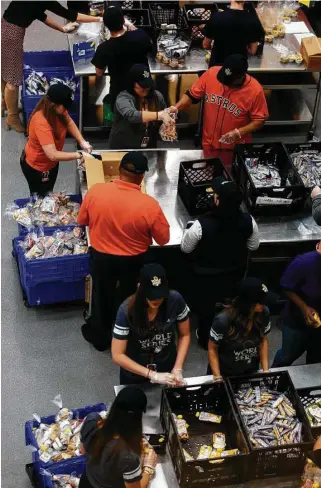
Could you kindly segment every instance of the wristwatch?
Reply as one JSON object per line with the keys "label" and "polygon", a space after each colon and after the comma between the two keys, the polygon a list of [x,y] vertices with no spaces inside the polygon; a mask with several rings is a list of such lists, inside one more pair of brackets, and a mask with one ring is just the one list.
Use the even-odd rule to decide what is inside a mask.
{"label": "wristwatch", "polygon": [[143,472],[149,475],[149,476],[153,476],[155,472],[155,469],[152,468],[148,466],[144,466],[143,468]]}

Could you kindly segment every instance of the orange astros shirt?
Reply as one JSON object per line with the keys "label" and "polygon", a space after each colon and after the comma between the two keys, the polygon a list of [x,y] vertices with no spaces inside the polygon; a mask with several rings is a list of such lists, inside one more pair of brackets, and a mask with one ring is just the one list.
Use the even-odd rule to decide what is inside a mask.
{"label": "orange astros shirt", "polygon": [[97,183],[88,191],[82,203],[78,217],[78,224],[89,226],[89,232],[91,245],[95,250],[106,254],[127,256],[140,254],[146,252],[154,239],[161,247],[169,241],[169,225],[157,201],[152,197],[142,193],[140,187],[137,185],[116,179],[113,183]]}
{"label": "orange astros shirt", "polygon": [[[55,138],[53,130],[49,124],[41,111],[37,111],[31,118],[29,126],[29,136],[25,147],[26,159],[27,163],[36,170],[43,172],[48,171],[57,165],[57,162],[49,160],[45,153],[42,146],[53,144],[55,145],[57,150],[61,151],[63,148],[67,132],[67,127],[64,126],[58,118],[57,121],[57,138]],[[63,113],[66,118],[68,124],[71,119],[67,111]]]}
{"label": "orange astros shirt", "polygon": [[[247,74],[243,87],[229,87],[219,82],[217,78],[217,74],[221,67],[217,66],[210,69],[203,74],[192,87],[189,91],[192,97],[196,99],[204,99],[202,146],[217,149],[233,149],[234,144],[221,144],[219,141],[222,136],[236,128],[241,128],[255,120],[264,120],[268,118],[268,109],[263,89],[259,82]],[[251,142],[251,135],[249,134],[236,143]]]}

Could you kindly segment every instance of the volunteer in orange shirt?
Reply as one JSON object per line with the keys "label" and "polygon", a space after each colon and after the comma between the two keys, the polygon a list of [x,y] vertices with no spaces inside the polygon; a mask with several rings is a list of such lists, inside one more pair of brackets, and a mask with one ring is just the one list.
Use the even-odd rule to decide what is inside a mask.
{"label": "volunteer in orange shirt", "polygon": [[[153,239],[162,247],[169,241],[169,225],[157,201],[150,196],[141,192],[140,186],[148,167],[147,159],[141,152],[129,152],[123,158],[120,164],[119,178],[112,183],[99,183],[90,188],[83,201],[78,217],[78,224],[89,226],[90,244],[90,270],[93,282],[91,316],[82,328],[83,337],[99,351],[103,351],[110,347],[112,335],[112,328],[118,305],[135,292],[140,269],[147,260],[147,253]],[[118,283],[118,297],[116,295]]]}
{"label": "volunteer in orange shirt", "polygon": [[73,100],[73,93],[71,89],[62,83],[51,85],[46,95],[39,102],[30,118],[28,130],[29,137],[21,156],[20,162],[22,171],[28,183],[31,194],[37,194],[42,197],[53,190],[57,178],[59,166],[59,161],[71,161],[82,158],[82,154],[78,152],[63,152],[63,148],[67,131],[73,136],[85,152],[90,152],[91,148],[90,144],[84,140],[74,121],[72,120],[67,111],[72,106]]}
{"label": "volunteer in orange shirt", "polygon": [[180,111],[204,99],[202,146],[204,151],[210,153],[211,150],[228,150],[232,153],[236,143],[246,143],[251,142],[251,133],[263,127],[264,123],[268,116],[268,110],[263,89],[257,80],[247,74],[248,62],[242,55],[237,54],[227,57],[222,67],[214,67],[205,72],[183,96],[175,107]]}

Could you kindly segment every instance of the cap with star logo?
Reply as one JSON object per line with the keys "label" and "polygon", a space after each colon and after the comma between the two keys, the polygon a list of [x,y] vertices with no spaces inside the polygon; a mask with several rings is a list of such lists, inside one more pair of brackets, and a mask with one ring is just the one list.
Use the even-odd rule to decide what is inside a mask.
{"label": "cap with star logo", "polygon": [[129,79],[134,83],[137,83],[140,87],[145,89],[149,87],[149,89],[154,87],[154,83],[148,66],[141,64],[135,64],[130,70],[128,74]]}
{"label": "cap with star logo", "polygon": [[237,294],[240,299],[248,303],[259,304],[265,305],[270,307],[274,305],[277,301],[278,295],[268,290],[267,286],[260,279],[253,277],[247,277],[237,284]]}
{"label": "cap with star logo", "polygon": [[168,282],[165,269],[160,265],[156,263],[150,263],[152,264],[147,264],[141,269],[139,281],[140,285],[144,291],[146,297],[150,300],[157,300],[163,298],[167,298],[169,294]]}
{"label": "cap with star logo", "polygon": [[226,58],[222,67],[219,71],[217,75],[218,81],[225,85],[231,85],[236,79],[240,78],[246,74],[248,69],[248,61],[244,56],[237,54],[234,55],[231,55]]}

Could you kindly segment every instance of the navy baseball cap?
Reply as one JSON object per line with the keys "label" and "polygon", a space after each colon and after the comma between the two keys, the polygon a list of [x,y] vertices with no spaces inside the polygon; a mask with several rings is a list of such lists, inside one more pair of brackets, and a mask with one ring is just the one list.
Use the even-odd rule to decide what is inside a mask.
{"label": "navy baseball cap", "polygon": [[154,87],[154,82],[152,77],[148,66],[141,64],[135,64],[130,70],[128,74],[128,76],[132,83],[137,83],[141,88],[145,89],[149,89]]}
{"label": "navy baseball cap", "polygon": [[48,90],[46,95],[50,101],[58,105],[63,105],[65,109],[69,110],[72,108],[74,100],[74,94],[72,90],[68,86],[63,83],[57,83],[50,86]]}
{"label": "navy baseball cap", "polygon": [[147,398],[145,393],[141,389],[129,386],[122,389],[118,394],[114,401],[118,408],[128,412],[137,413],[142,412],[146,412],[147,402]]}
{"label": "navy baseball cap", "polygon": [[120,168],[130,173],[137,175],[143,175],[148,169],[148,161],[145,155],[141,152],[136,152],[132,151],[134,152],[129,152],[125,154],[120,163]]}
{"label": "navy baseball cap", "polygon": [[217,77],[218,81],[225,85],[231,85],[236,79],[240,78],[246,74],[248,69],[248,63],[247,59],[243,56],[238,54],[234,54],[229,56],[226,58],[222,67],[218,72]]}
{"label": "navy baseball cap", "polygon": [[157,300],[163,298],[167,298],[169,295],[169,289],[168,282],[165,269],[160,265],[156,263],[152,263],[146,265],[141,269],[139,281],[144,290],[146,297],[150,300]]}
{"label": "navy baseball cap", "polygon": [[235,206],[240,206],[242,202],[242,195],[237,185],[234,181],[226,180],[224,177],[220,176],[213,179],[212,184],[213,192],[217,194],[221,202],[225,203],[225,202]]}
{"label": "navy baseball cap", "polygon": [[248,303],[259,304],[269,306],[273,306],[277,301],[278,295],[268,290],[267,286],[260,279],[253,277],[247,277],[237,284],[237,294],[240,299]]}

